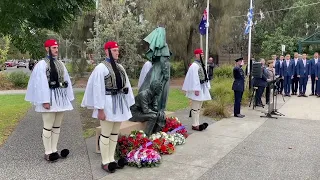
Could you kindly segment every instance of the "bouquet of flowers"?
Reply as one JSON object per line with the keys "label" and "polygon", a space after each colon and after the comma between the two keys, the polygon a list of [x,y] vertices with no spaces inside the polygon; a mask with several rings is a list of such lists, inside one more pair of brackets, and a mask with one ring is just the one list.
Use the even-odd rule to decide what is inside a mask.
{"label": "bouquet of flowers", "polygon": [[[121,136],[118,140],[117,149],[117,153],[116,153],[118,157],[123,158],[127,156],[127,155],[130,151],[138,149],[139,147],[144,145],[148,143],[150,141],[146,136],[146,135],[143,131],[139,130],[141,131],[132,131],[130,135],[128,136]],[[152,148],[152,145],[151,147],[148,148]]]}
{"label": "bouquet of flowers", "polygon": [[161,154],[171,154],[173,153],[175,149],[173,144],[167,141],[163,138],[159,138],[154,140],[153,141],[153,148],[159,152]]}
{"label": "bouquet of flowers", "polygon": [[[138,149],[130,151],[127,155],[128,165],[130,166],[134,166],[139,168],[144,167],[155,167],[159,165],[161,161],[161,157],[159,153],[153,149],[149,149],[145,147],[141,147]],[[152,143],[150,142],[149,142],[150,144]]]}
{"label": "bouquet of flowers", "polygon": [[175,131],[175,133],[179,133],[183,135],[186,139],[188,136],[187,130],[183,127],[183,126],[181,122],[179,121],[177,117],[167,117],[166,119],[166,123],[163,129],[161,130],[164,132],[168,132]]}
{"label": "bouquet of flowers", "polygon": [[174,136],[170,134],[168,134],[164,132],[157,132],[156,134],[152,134],[149,138],[150,138],[150,140],[154,141],[152,140],[163,138],[167,141],[174,144],[175,145],[174,143],[175,139],[174,141]]}
{"label": "bouquet of flowers", "polygon": [[175,133],[171,135],[174,137],[174,145],[180,145],[184,144],[186,140],[184,136],[182,134],[178,133]]}

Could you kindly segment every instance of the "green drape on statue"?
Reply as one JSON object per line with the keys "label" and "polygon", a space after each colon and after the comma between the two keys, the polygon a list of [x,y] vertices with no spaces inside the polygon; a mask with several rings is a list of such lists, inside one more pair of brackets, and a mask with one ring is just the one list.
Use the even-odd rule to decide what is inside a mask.
{"label": "green drape on statue", "polygon": [[153,64],[151,69],[146,76],[143,83],[140,88],[139,92],[149,88],[152,81],[159,80],[162,84],[162,92],[158,98],[158,111],[166,111],[166,105],[169,91],[170,79],[170,64],[169,60],[171,53],[168,46],[166,42],[166,35],[165,28],[159,27],[153,31],[144,39],[149,45],[149,49],[146,54],[146,56]]}

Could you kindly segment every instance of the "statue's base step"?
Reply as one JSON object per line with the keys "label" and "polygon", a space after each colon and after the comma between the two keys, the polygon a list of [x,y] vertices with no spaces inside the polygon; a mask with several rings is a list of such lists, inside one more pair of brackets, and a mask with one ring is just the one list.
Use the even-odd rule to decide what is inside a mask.
{"label": "statue's base step", "polygon": [[[137,131],[142,130],[144,130],[146,125],[146,122],[137,122],[125,121],[121,123],[120,130],[119,134],[122,135],[129,135],[132,131],[137,130]],[[99,137],[101,133],[101,126],[97,127],[96,128],[96,153],[100,153],[99,141]],[[173,112],[169,112],[167,111],[165,112],[166,116],[170,116],[168,115],[175,113]]]}

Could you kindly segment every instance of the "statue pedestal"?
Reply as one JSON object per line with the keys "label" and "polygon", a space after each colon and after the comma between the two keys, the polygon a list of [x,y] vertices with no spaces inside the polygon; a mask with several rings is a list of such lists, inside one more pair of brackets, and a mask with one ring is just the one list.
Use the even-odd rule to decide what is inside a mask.
{"label": "statue pedestal", "polygon": [[[142,122],[136,122],[126,121],[121,123],[119,135],[128,135],[132,132],[130,131],[139,130],[144,130],[146,126],[146,124],[145,122],[141,123]],[[101,126],[97,127],[96,128],[96,153],[100,153],[100,149],[98,145],[99,137],[101,133]],[[173,112],[169,112],[167,111],[165,112],[166,116],[170,116],[168,115],[175,113]]]}

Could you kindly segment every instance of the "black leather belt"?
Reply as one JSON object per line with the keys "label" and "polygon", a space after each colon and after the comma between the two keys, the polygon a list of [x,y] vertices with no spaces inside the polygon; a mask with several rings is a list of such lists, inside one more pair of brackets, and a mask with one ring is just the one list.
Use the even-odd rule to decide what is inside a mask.
{"label": "black leather belt", "polygon": [[52,88],[50,89],[59,87],[62,88],[67,88],[68,86],[68,81],[60,82],[62,83],[58,82],[59,84],[58,86],[56,81],[50,81],[49,84],[49,88]]}
{"label": "black leather belt", "polygon": [[122,90],[112,89],[106,89],[105,94],[106,95],[111,95],[124,94],[128,94],[128,90],[130,89],[126,88],[123,88]]}
{"label": "black leather belt", "polygon": [[208,81],[204,80],[200,80],[200,84],[202,84]]}

